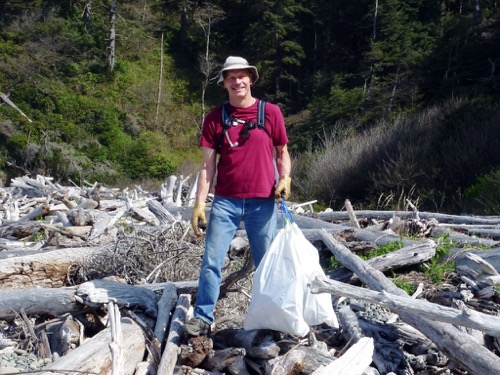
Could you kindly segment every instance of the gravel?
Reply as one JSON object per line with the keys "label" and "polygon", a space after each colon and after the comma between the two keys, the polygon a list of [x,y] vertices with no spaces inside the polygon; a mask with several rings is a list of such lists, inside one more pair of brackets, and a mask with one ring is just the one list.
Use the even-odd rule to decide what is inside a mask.
{"label": "gravel", "polygon": [[38,359],[34,353],[27,353],[22,350],[16,350],[8,352],[4,351],[0,352],[0,374],[14,374],[24,372],[36,371],[42,369],[46,365],[52,361],[49,359]]}

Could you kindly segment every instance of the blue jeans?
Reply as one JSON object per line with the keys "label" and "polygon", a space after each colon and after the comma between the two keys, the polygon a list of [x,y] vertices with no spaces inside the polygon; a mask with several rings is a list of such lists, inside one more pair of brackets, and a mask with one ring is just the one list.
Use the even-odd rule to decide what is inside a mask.
{"label": "blue jeans", "polygon": [[240,222],[243,221],[246,230],[255,267],[259,265],[276,234],[277,220],[277,205],[274,198],[261,198],[243,199],[215,196],[210,214],[205,241],[205,249],[200,272],[194,316],[200,318],[210,324],[214,321],[214,309],[220,293],[221,273],[225,258]]}

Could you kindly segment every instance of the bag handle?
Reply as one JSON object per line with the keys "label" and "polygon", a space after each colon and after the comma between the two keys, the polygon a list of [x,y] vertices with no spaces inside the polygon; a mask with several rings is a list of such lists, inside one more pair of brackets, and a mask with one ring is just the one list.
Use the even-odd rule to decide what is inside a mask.
{"label": "bag handle", "polygon": [[288,224],[294,223],[294,221],[293,217],[291,213],[287,207],[286,203],[284,198],[282,196],[281,201],[281,208],[283,216],[283,227],[284,227]]}

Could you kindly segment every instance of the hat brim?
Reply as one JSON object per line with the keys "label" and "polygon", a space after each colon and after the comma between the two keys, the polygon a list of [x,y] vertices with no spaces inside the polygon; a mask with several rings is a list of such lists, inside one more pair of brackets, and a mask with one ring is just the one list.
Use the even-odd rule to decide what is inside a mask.
{"label": "hat brim", "polygon": [[258,69],[254,66],[234,64],[227,68],[221,70],[219,76],[217,83],[219,86],[223,86],[224,76],[224,72],[232,70],[248,70],[251,72],[252,78],[252,84],[256,84],[255,83],[259,78]]}

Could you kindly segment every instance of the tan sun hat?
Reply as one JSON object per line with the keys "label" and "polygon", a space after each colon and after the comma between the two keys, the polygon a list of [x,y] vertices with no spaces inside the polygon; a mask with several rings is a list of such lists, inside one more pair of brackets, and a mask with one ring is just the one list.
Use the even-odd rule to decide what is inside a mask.
{"label": "tan sun hat", "polygon": [[218,85],[223,86],[224,76],[224,72],[229,70],[233,70],[246,69],[250,70],[252,77],[252,84],[255,84],[259,77],[259,75],[256,67],[249,64],[247,60],[241,57],[233,56],[229,56],[226,60],[220,73],[217,83]]}

